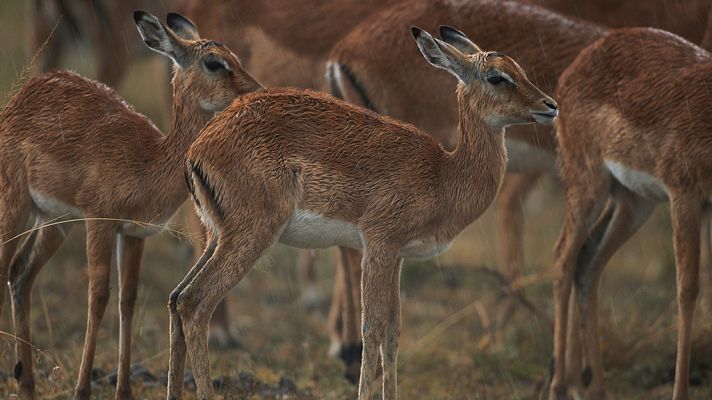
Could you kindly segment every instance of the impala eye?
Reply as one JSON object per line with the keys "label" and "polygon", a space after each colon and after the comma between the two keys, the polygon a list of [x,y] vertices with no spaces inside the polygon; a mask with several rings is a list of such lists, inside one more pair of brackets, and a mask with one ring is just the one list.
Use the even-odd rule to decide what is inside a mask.
{"label": "impala eye", "polygon": [[216,72],[221,69],[225,69],[222,63],[218,61],[212,60],[206,60],[205,59],[204,64],[207,70],[211,72]]}
{"label": "impala eye", "polygon": [[489,77],[488,76],[487,80],[490,84],[495,85],[499,85],[503,83],[508,82],[508,80],[503,77],[499,75],[494,75]]}

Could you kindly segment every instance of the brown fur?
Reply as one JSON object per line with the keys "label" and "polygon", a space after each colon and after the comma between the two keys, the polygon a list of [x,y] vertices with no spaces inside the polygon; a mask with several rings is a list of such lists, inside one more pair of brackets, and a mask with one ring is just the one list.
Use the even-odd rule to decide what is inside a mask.
{"label": "brown fur", "polygon": [[[324,89],[324,67],[329,50],[340,39],[346,35],[359,23],[380,9],[402,0],[375,1],[371,0],[310,0],[295,7],[295,1],[281,0],[268,2],[239,0],[221,1],[186,0],[181,9],[199,25],[205,34],[223,42],[236,51],[243,63],[254,76],[267,87],[290,87]],[[352,338],[360,343],[357,325],[346,323],[340,331],[336,331],[336,321],[340,319],[342,308],[347,311],[356,309],[332,300],[331,321],[332,355],[338,354],[342,344],[338,337]],[[314,277],[314,252],[310,252],[300,258],[299,266],[303,276]],[[213,317],[213,322],[226,321],[222,316],[227,315],[219,306]],[[359,315],[345,315],[344,321],[356,321]],[[356,346],[356,342],[344,339],[343,344]],[[313,282],[306,281],[307,285],[313,286]],[[309,286],[304,293],[309,294]]]}
{"label": "brown fur", "polygon": [[[130,57],[140,53],[140,39],[134,28],[131,14],[134,10],[147,9],[154,14],[164,15],[177,0],[123,0],[119,1],[109,0],[28,0],[27,5],[27,17],[30,28],[30,43],[28,52],[31,56],[38,52],[38,60],[35,66],[36,72],[45,72],[56,69],[61,65],[61,60],[67,49],[80,36],[91,43],[96,59],[97,66],[96,75],[98,80],[114,88],[120,83],[128,70]],[[39,51],[46,44],[44,49]]]}
{"label": "brown fur", "polygon": [[[578,22],[540,8],[509,1],[479,0],[465,1],[429,0],[416,3],[398,4],[381,11],[361,24],[335,46],[330,56],[332,84],[348,101],[366,106],[363,97],[367,97],[373,109],[411,123],[430,132],[441,142],[451,147],[455,142],[457,104],[447,88],[453,78],[418,61],[418,51],[409,45],[407,26],[417,25],[433,31],[442,23],[455,24],[486,49],[497,49],[511,55],[521,62],[529,78],[546,92],[553,91],[560,74],[580,50],[600,36],[601,28],[585,22]],[[509,127],[505,139],[512,144],[523,143],[530,146],[524,153],[510,154],[510,169],[524,176],[507,175],[498,201],[500,260],[501,267],[510,279],[515,279],[521,272],[521,238],[522,202],[543,172],[555,172],[554,155],[555,142],[553,134],[548,128],[536,127]],[[359,85],[363,93],[354,88],[354,84]]]}
{"label": "brown fur", "polygon": [[712,50],[711,31],[708,24],[712,23],[708,15],[712,10],[710,0],[647,0],[643,2],[636,0],[592,0],[582,1],[560,0],[521,0],[525,2],[545,7],[558,12],[602,24],[613,28],[628,27],[653,27],[672,32],[702,46],[708,50]]}
{"label": "brown fur", "polygon": [[[240,98],[205,128],[188,153],[188,166],[195,190],[196,204],[214,244],[171,296],[171,362],[169,376],[180,380],[186,352],[190,355],[200,400],[212,398],[206,337],[207,321],[215,305],[247,272],[266,248],[283,236],[285,227],[299,209],[357,227],[361,243],[353,246],[363,247],[362,333],[364,345],[358,398],[367,399],[375,375],[378,347],[383,357],[383,394],[386,399],[396,398],[396,363],[400,327],[399,282],[401,257],[441,249],[488,207],[500,187],[506,164],[503,125],[533,122],[533,111],[551,113],[554,102],[528,81],[520,67],[507,57],[484,52],[466,55],[418,30],[417,41],[431,62],[456,74],[462,82],[456,92],[460,105],[461,136],[456,151],[447,153],[432,137],[414,127],[315,92],[303,92],[289,89],[269,90]],[[494,87],[483,78],[495,68],[507,72],[517,83]],[[168,398],[181,398],[182,381],[170,382]],[[405,244],[418,239],[414,253],[403,253]],[[349,245],[340,239],[331,244]]]}
{"label": "brown fur", "polygon": [[[712,56],[702,49],[672,34],[654,29],[638,28],[613,31],[583,51],[561,77],[558,91],[562,112],[558,131],[561,171],[566,193],[566,217],[556,252],[554,296],[555,300],[555,366],[551,389],[551,398],[564,398],[567,387],[565,359],[568,299],[575,278],[578,315],[581,321],[584,357],[594,375],[586,394],[590,399],[603,397],[602,369],[596,318],[598,282],[608,259],[641,225],[661,198],[642,195],[619,181],[605,164],[606,160],[646,174],[664,185],[671,209],[676,262],[679,320],[674,400],[688,399],[688,390],[691,324],[699,285],[698,278],[701,215],[704,207],[709,207],[712,191],[712,164],[708,152],[712,139],[712,100],[706,88],[712,86]],[[610,203],[607,212],[595,222],[606,201]]]}
{"label": "brown fur", "polygon": [[387,5],[404,0],[305,0],[299,1],[287,0],[259,1],[237,0],[222,1],[186,0],[181,9],[200,26],[204,28],[205,34],[225,42],[229,47],[234,49],[248,69],[254,73],[255,77],[269,87],[282,87],[286,86],[317,89],[323,89],[324,65],[328,52],[335,43],[368,16]]}
{"label": "brown fur", "polygon": [[[55,218],[86,217],[89,288],[88,326],[76,394],[77,398],[88,398],[90,394],[90,375],[98,328],[109,296],[109,269],[116,236],[120,237],[121,267],[120,281],[121,341],[117,390],[117,398],[130,398],[128,368],[130,364],[131,322],[144,237],[157,230],[142,228],[140,222],[159,224],[167,220],[186,198],[187,194],[182,166],[188,147],[214,112],[224,107],[238,95],[261,88],[241,67],[235,56],[226,48],[195,37],[183,39],[164,27],[181,66],[175,68],[173,118],[170,135],[165,136],[145,117],[135,111],[110,88],[68,72],[50,73],[31,79],[8,104],[0,116],[0,230],[4,242],[20,234],[29,215],[37,216],[37,225]],[[29,300],[34,278],[44,263],[63,241],[65,231],[49,228],[25,241],[13,264],[12,292],[14,315],[19,336],[25,341],[17,341],[19,363],[23,371],[18,378],[22,398],[33,398],[32,358],[29,346]],[[8,270],[18,239],[4,243],[0,248],[0,281],[7,281]],[[208,57],[223,60],[233,72],[208,73],[201,65]],[[52,210],[37,195],[72,208],[70,213]],[[137,14],[145,26],[160,27],[156,18]],[[90,218],[133,220],[139,224]],[[212,109],[206,112],[202,105],[207,101]]]}
{"label": "brown fur", "polygon": [[359,23],[378,9],[402,0],[302,0],[300,5],[291,0],[276,0],[255,2],[250,0],[213,1],[195,0],[187,0],[184,6],[186,13],[195,17],[196,21],[210,21],[210,29],[217,28],[224,32],[235,31],[234,26],[236,22],[246,27],[259,27],[280,46],[310,58],[325,58],[333,44],[346,35]]}

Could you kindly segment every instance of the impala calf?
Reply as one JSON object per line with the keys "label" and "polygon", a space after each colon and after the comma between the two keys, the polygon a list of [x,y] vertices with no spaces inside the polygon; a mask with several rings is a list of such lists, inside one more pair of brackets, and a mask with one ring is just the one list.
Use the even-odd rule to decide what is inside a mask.
{"label": "impala calf", "polygon": [[457,234],[486,210],[500,188],[506,165],[505,126],[550,121],[557,115],[556,103],[528,81],[522,69],[510,58],[498,52],[483,52],[461,33],[449,27],[451,45],[415,27],[412,33],[423,55],[434,66],[447,70],[459,80],[457,95],[460,106],[460,141],[455,151],[447,152],[429,135],[413,127],[322,94],[288,89],[272,90],[240,98],[207,125],[188,153],[187,172],[197,209],[211,237],[207,251],[170,296],[171,344],[168,398],[181,398],[186,351],[190,355],[199,400],[213,398],[207,347],[207,324],[215,306],[272,244],[278,241],[294,246],[323,248],[335,245],[363,249],[362,303],[363,307],[362,335],[364,342],[358,399],[369,399],[379,348],[383,359],[383,398],[396,399],[396,368],[400,326],[399,281],[402,258],[429,257],[446,249]]}
{"label": "impala calf", "polygon": [[[239,95],[263,88],[242,67],[231,51],[219,43],[199,38],[197,30],[191,22],[177,14],[168,14],[168,27],[164,27],[154,16],[143,12],[134,12],[135,22],[147,46],[171,58],[175,64],[172,126],[170,134],[164,136],[147,118],[133,110],[112,89],[69,72],[55,72],[31,79],[0,113],[0,228],[4,241],[0,249],[0,281],[7,281],[9,269],[14,320],[17,333],[16,349],[18,361],[15,370],[22,399],[34,398],[29,319],[30,297],[34,281],[41,268],[64,240],[68,224],[44,228],[29,235],[11,262],[18,240],[11,240],[22,231],[28,218],[34,216],[36,228],[51,219],[86,218],[89,289],[89,309],[86,335],[76,392],[76,398],[87,399],[90,395],[90,377],[98,330],[109,296],[110,265],[115,242],[119,261],[121,332],[117,390],[116,398],[131,398],[129,380],[131,330],[144,238],[158,230],[139,223],[161,224],[169,218],[188,195],[182,171],[187,150],[204,124]],[[0,302],[3,297],[4,285],[0,285]]]}
{"label": "impala calf", "polygon": [[[407,32],[386,27],[415,25],[434,31],[442,21],[453,21],[485,48],[494,48],[511,55],[521,62],[530,79],[545,92],[553,92],[560,74],[583,48],[600,37],[603,28],[590,23],[575,20],[541,8],[512,1],[475,0],[458,1],[426,0],[417,2],[401,2],[381,10],[365,20],[335,45],[329,57],[328,77],[334,94],[352,102],[415,125],[427,131],[449,149],[457,143],[457,102],[448,90],[453,78],[433,70],[419,60],[420,54],[410,45]],[[505,143],[508,153],[507,174],[497,201],[499,262],[503,274],[512,281],[520,277],[522,266],[522,202],[543,174],[558,175],[555,158],[556,140],[551,129],[538,126],[517,126],[508,128]],[[361,344],[344,340],[341,350],[348,355]],[[509,307],[503,303],[495,327],[503,323]],[[333,348],[339,349],[338,335],[332,335]],[[403,73],[403,64],[409,66],[408,74]]]}
{"label": "impala calf", "polygon": [[591,375],[590,386],[583,388],[586,399],[604,398],[603,373],[597,325],[597,294],[600,277],[608,260],[623,243],[638,230],[659,202],[670,201],[677,276],[678,331],[674,394],[676,400],[688,399],[691,328],[698,290],[700,227],[703,210],[712,206],[712,113],[712,96],[707,89],[712,85],[712,56],[702,49],[668,32],[646,28],[633,28],[613,31],[584,50],[563,74],[557,90],[562,112],[557,131],[560,147],[560,167],[566,195],[566,211],[564,224],[556,250],[554,370],[550,390],[551,399],[567,399],[567,372],[579,374],[583,371],[567,371],[567,310],[573,285],[581,327],[586,375]]}

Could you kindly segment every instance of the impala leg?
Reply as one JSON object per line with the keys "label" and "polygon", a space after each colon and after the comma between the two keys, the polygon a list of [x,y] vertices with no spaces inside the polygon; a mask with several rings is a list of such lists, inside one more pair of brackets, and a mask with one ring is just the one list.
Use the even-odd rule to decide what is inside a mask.
{"label": "impala leg", "polygon": [[340,248],[340,252],[342,260],[343,276],[342,274],[344,293],[342,299],[342,342],[344,345],[341,356],[346,365],[346,378],[354,384],[358,383],[361,364],[362,345],[360,333],[361,295],[360,289],[361,271],[360,263],[362,256],[359,250],[347,248]]}
{"label": "impala leg", "polygon": [[511,282],[521,276],[522,264],[522,246],[523,204],[540,177],[540,172],[515,174],[509,172],[505,177],[497,202],[499,257],[499,261],[504,274]]}
{"label": "impala leg", "polygon": [[[59,18],[62,11],[55,2],[40,0],[30,0],[28,9],[29,19],[27,20],[32,20],[32,31],[30,37],[30,43],[29,54],[33,56],[37,54],[37,61],[35,65],[36,72],[41,73],[58,68],[64,45],[63,34],[72,35],[72,28],[65,15],[61,15],[61,21]],[[51,33],[56,23],[57,27],[53,33]]]}
{"label": "impala leg", "polygon": [[185,362],[187,350],[181,319],[177,309],[177,300],[179,295],[192,280],[202,269],[206,263],[212,256],[217,245],[217,239],[210,235],[207,239],[208,244],[201,256],[193,267],[170,295],[168,307],[170,314],[170,349],[168,378],[167,399],[172,400],[181,399],[184,381]]}
{"label": "impala leg", "polygon": [[671,211],[677,275],[678,329],[676,366],[673,400],[688,400],[690,351],[691,345],[691,334],[694,311],[699,289],[699,272],[700,222],[702,203],[698,198],[685,194],[671,194]]}
{"label": "impala leg", "polygon": [[[376,376],[379,350],[384,342],[389,316],[393,311],[391,304],[393,296],[392,292],[397,288],[392,287],[394,270],[397,259],[397,253],[389,250],[367,245],[364,252],[362,268],[362,328],[363,348],[358,400],[370,400],[372,384]],[[383,397],[394,395],[395,388],[390,386],[395,382],[389,382],[389,387],[383,386]],[[391,371],[394,367],[390,364],[390,360],[383,359],[384,371]],[[394,343],[397,352],[398,342]]]}
{"label": "impala leg", "polygon": [[120,289],[119,294],[120,327],[119,354],[116,393],[116,400],[124,400],[132,398],[130,382],[132,327],[135,305],[138,293],[138,286],[140,275],[141,261],[145,240],[141,238],[119,235],[117,242],[117,263]]}
{"label": "impala leg", "polygon": [[5,292],[6,282],[8,282],[10,268],[14,254],[22,238],[18,237],[22,232],[29,216],[29,195],[17,195],[18,191],[12,190],[12,182],[4,182],[0,176],[0,187],[3,187],[3,193],[0,193],[0,318],[2,314]]}
{"label": "impala leg", "polygon": [[579,307],[579,315],[581,322],[581,332],[586,365],[582,373],[588,386],[585,391],[585,399],[601,399],[605,398],[603,382],[603,367],[598,324],[598,294],[600,279],[609,260],[615,253],[643,224],[650,216],[655,207],[655,203],[642,198],[622,188],[617,189],[615,195],[615,209],[605,232],[598,244],[594,255],[584,263],[579,264],[576,273],[575,285],[576,303]]}
{"label": "impala leg", "polygon": [[383,398],[396,400],[397,396],[397,363],[400,333],[401,329],[400,283],[400,273],[403,262],[400,258],[393,268],[390,286],[392,287],[390,305],[385,332],[384,341],[381,347],[381,355],[383,363],[383,379],[384,383]]}
{"label": "impala leg", "polygon": [[[587,379],[583,374],[582,359],[582,344],[581,317],[579,308],[576,298],[578,293],[578,289],[575,284],[571,295],[569,307],[569,318],[567,330],[566,364],[567,368],[566,382],[575,393],[582,392],[583,386],[588,386]],[[574,277],[574,283],[576,283],[581,266],[588,264],[594,255],[607,229],[614,212],[615,204],[612,199],[607,202],[606,208],[601,214],[590,233],[579,254],[576,261],[576,274]]]}
{"label": "impala leg", "polygon": [[202,400],[212,399],[213,395],[207,344],[207,332],[208,322],[215,307],[222,298],[243,278],[265,250],[275,242],[281,229],[289,219],[289,212],[264,213],[254,212],[247,218],[225,224],[225,226],[238,227],[226,232],[222,232],[213,255],[178,296],[176,306],[182,322],[183,331],[197,386],[197,399]]}
{"label": "impala leg", "polygon": [[[497,200],[497,205],[499,261],[508,285],[520,277],[522,273],[522,253],[523,205],[528,195],[537,182],[542,173],[538,172],[517,174],[507,173]],[[492,326],[491,337],[495,343],[500,343],[502,339],[502,328],[514,313],[516,304],[512,296],[508,295],[497,307],[495,322]]]}
{"label": "impala leg", "polygon": [[[228,297],[219,303],[214,312],[210,322],[209,335],[209,342],[221,348],[228,348],[240,346],[238,338],[233,335],[230,326]],[[185,213],[186,228],[191,233],[194,259],[194,265],[200,259],[205,250],[207,233],[192,206]]]}
{"label": "impala leg", "polygon": [[116,8],[119,2],[103,2],[91,1],[92,18],[88,18],[90,34],[94,41],[93,45],[97,58],[97,63],[98,67],[97,74],[98,79],[103,82],[112,87],[117,87],[125,74],[128,64],[128,60],[129,50],[127,45],[123,42],[124,36],[121,30],[121,24],[117,16],[123,17]]}
{"label": "impala leg", "polygon": [[75,399],[89,399],[91,391],[91,373],[96,346],[96,342],[101,321],[103,317],[110,294],[110,271],[113,247],[116,235],[116,229],[114,225],[101,221],[86,221],[87,239],[87,254],[89,285],[88,294],[89,303],[86,334],[78,380],[75,390]]}
{"label": "impala leg", "polygon": [[554,366],[549,391],[549,395],[552,400],[565,400],[567,396],[566,367],[567,330],[569,306],[577,257],[588,236],[591,227],[605,202],[601,185],[598,191],[591,191],[591,187],[597,187],[592,185],[581,190],[589,196],[577,197],[575,201],[570,201],[573,197],[572,188],[567,189],[567,201],[566,214],[561,236],[556,247],[556,259],[554,269],[555,276],[554,283]]}
{"label": "impala leg", "polygon": [[316,250],[311,249],[300,250],[297,266],[300,282],[303,286],[302,290],[301,301],[306,307],[314,307],[318,305],[321,296],[318,288],[316,282],[315,261],[316,263]]}
{"label": "impala leg", "polygon": [[344,284],[344,273],[343,256],[340,248],[339,261],[335,273],[332,297],[328,318],[328,326],[330,337],[330,347],[327,355],[333,357],[340,356],[344,347],[342,339],[343,324],[342,311],[345,293]]}
{"label": "impala leg", "polygon": [[712,210],[707,209],[703,214],[704,215],[701,224],[701,263],[706,270],[705,279],[705,299],[706,311],[709,313],[712,309]]}
{"label": "impala leg", "polygon": [[17,381],[20,399],[34,399],[33,360],[31,344],[30,315],[32,289],[38,273],[59,247],[66,237],[68,231],[57,225],[35,230],[30,234],[13,260],[10,277],[10,286],[15,334],[19,339],[15,341],[16,363],[14,370],[14,376]]}

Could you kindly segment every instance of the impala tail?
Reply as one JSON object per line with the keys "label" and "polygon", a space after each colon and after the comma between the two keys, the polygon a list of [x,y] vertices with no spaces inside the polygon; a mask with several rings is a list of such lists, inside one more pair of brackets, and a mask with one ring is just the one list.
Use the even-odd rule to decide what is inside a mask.
{"label": "impala tail", "polygon": [[219,197],[214,187],[209,181],[199,162],[187,160],[186,170],[185,174],[187,185],[195,204],[196,210],[204,226],[209,229],[214,233],[218,233],[216,222],[222,221],[225,215],[224,211],[219,201]]}
{"label": "impala tail", "polygon": [[327,64],[326,78],[329,84],[330,93],[335,97],[360,105],[373,111],[377,111],[366,90],[362,84],[348,65],[334,61],[329,61]]}

